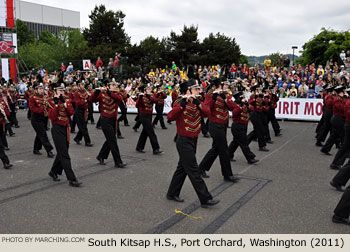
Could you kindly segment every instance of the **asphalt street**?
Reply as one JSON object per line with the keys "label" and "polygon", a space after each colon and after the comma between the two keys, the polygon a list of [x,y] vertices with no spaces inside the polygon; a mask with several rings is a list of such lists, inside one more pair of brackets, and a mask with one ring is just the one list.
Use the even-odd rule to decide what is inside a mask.
{"label": "asphalt street", "polygon": [[[69,146],[73,169],[84,185],[80,188],[74,188],[69,186],[65,176],[61,176],[61,182],[53,182],[47,175],[54,161],[45,155],[39,156],[32,153],[35,134],[23,111],[18,111],[18,117],[21,128],[15,129],[16,137],[8,137],[10,149],[7,153],[13,166],[11,170],[0,169],[0,233],[48,233],[53,234],[72,233],[228,233],[350,233],[347,226],[332,223],[331,218],[335,207],[342,194],[330,187],[329,182],[336,172],[328,167],[337,150],[332,149],[333,156],[321,155],[314,138],[316,123],[306,122],[280,121],[283,137],[273,137],[274,143],[268,145],[270,152],[259,152],[257,142],[252,142],[250,146],[260,162],[254,165],[248,165],[239,148],[235,156],[237,161],[231,163],[233,172],[241,176],[240,182],[234,184],[223,181],[218,159],[209,173],[210,178],[204,179],[209,189],[216,198],[220,199],[220,203],[212,208],[206,209],[201,208],[191,184],[186,180],[181,195],[185,200],[184,204],[168,201],[165,197],[172,175],[176,168],[178,156],[173,140],[176,130],[175,123],[167,125],[168,129],[164,130],[157,126],[156,131],[161,148],[166,154],[154,156],[148,139],[144,154],[134,151],[141,130],[136,134],[131,127],[120,126],[125,139],[117,140],[123,161],[129,165],[125,169],[115,168],[111,155],[105,166],[99,165],[95,157],[105,140],[102,131],[89,124],[88,128],[94,147],[77,146],[74,142]],[[209,149],[212,139],[199,136],[197,158],[198,163]],[[134,125],[134,115],[128,115],[130,125]],[[232,141],[232,133],[228,131],[228,140]],[[94,113],[96,122],[99,115]],[[48,132],[50,140],[52,134]]]}

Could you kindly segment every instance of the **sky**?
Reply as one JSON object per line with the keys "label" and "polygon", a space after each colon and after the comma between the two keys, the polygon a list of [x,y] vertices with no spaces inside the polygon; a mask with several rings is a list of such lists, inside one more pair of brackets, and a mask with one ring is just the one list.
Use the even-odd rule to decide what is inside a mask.
{"label": "sky", "polygon": [[79,11],[81,28],[90,26],[88,16],[96,5],[104,4],[108,10],[121,10],[126,16],[124,20],[126,33],[131,37],[131,43],[137,43],[150,35],[160,38],[166,37],[173,31],[179,34],[184,26],[198,25],[198,36],[201,41],[211,33],[215,34],[219,32],[235,38],[240,47],[243,54],[249,56],[260,56],[278,52],[285,54],[292,53],[292,46],[299,46],[294,54],[299,55],[299,51],[304,43],[310,40],[315,35],[319,33],[322,27],[329,28],[339,31],[350,30],[350,0],[295,0],[291,1],[273,0],[247,0],[243,1],[225,0],[208,1],[202,0],[149,0],[145,1],[135,0],[106,0],[102,1],[94,0],[26,0],[24,1],[72,10]]}

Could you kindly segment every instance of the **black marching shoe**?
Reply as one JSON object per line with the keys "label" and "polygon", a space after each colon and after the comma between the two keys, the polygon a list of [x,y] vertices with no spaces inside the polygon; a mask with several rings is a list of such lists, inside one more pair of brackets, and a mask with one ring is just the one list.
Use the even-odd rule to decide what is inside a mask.
{"label": "black marching shoe", "polygon": [[201,204],[202,209],[203,208],[207,208],[211,206],[213,206],[219,203],[220,201],[221,200],[210,199],[212,200],[208,200],[207,202]]}
{"label": "black marching shoe", "polygon": [[47,152],[47,157],[52,158],[56,157],[55,156],[55,155],[52,151],[48,151],[50,152]]}
{"label": "black marching shoe", "polygon": [[136,148],[136,151],[141,153],[145,153],[145,151],[141,149]]}
{"label": "black marching shoe", "polygon": [[4,151],[5,150],[7,151],[11,149],[8,147],[4,147]]}
{"label": "black marching shoe", "polygon": [[253,159],[252,159],[248,161],[248,164],[254,164],[258,162],[259,162],[259,160]]}
{"label": "black marching shoe", "polygon": [[159,149],[155,150],[154,149],[153,154],[156,155],[164,154],[164,152]]}
{"label": "black marching shoe", "polygon": [[264,147],[260,147],[259,150],[260,151],[268,152],[269,151],[266,147],[265,145]]}
{"label": "black marching shoe", "polygon": [[239,178],[233,175],[232,176],[226,177],[224,177],[224,181],[233,182],[233,183],[238,182]]}
{"label": "black marching shoe", "polygon": [[93,145],[92,143],[85,143],[85,146],[90,147],[94,146]]}
{"label": "black marching shoe", "polygon": [[73,181],[69,181],[69,185],[73,187],[80,187],[82,183],[83,182],[80,182],[76,180],[71,180]]}
{"label": "black marching shoe", "polygon": [[172,196],[167,194],[166,197],[168,200],[172,200],[178,202],[184,202],[184,199],[181,198],[177,196]]}
{"label": "black marching shoe", "polygon": [[350,227],[350,220],[347,218],[343,218],[336,215],[333,215],[332,220],[333,223],[342,224],[349,225]]}
{"label": "black marching shoe", "polygon": [[137,128],[133,127],[134,132],[137,132],[139,130]]}
{"label": "black marching shoe", "polygon": [[332,154],[328,152],[326,152],[322,150],[321,149],[321,153],[322,153],[328,156],[331,156]]}
{"label": "black marching shoe", "polygon": [[280,133],[276,133],[275,136],[276,137],[282,136],[282,134]]}
{"label": "black marching shoe", "polygon": [[172,124],[172,122],[168,120],[167,122],[168,124]]}
{"label": "black marching shoe", "polygon": [[232,156],[232,158],[230,158],[231,163],[232,162],[236,162],[236,158],[235,160]]}
{"label": "black marching shoe", "polygon": [[267,140],[266,142],[270,144],[271,144],[275,143],[271,140]]}
{"label": "black marching shoe", "polygon": [[323,147],[323,144],[320,142],[318,141],[314,144],[318,147]]}
{"label": "black marching shoe", "polygon": [[201,176],[204,178],[209,178],[210,177],[206,172],[205,170],[201,169],[200,168]]}
{"label": "black marching shoe", "polygon": [[13,132],[8,135],[11,137],[15,135],[16,134]]}
{"label": "black marching shoe", "polygon": [[20,126],[19,125],[15,125],[15,128],[20,128]]}
{"label": "black marching shoe", "polygon": [[169,129],[165,126],[163,127],[161,128],[163,129]]}
{"label": "black marching shoe", "polygon": [[131,126],[128,124],[123,125],[126,127],[127,127]]}
{"label": "black marching shoe", "polygon": [[100,126],[96,126],[96,129],[102,129],[102,127]]}
{"label": "black marching shoe", "polygon": [[106,165],[106,163],[105,163],[103,158],[96,157],[96,158],[99,162],[100,165]]}
{"label": "black marching shoe", "polygon": [[61,181],[60,180],[57,175],[58,174],[54,174],[51,170],[48,174],[53,180],[54,181],[59,182],[57,181]]}
{"label": "black marching shoe", "polygon": [[128,165],[124,163],[119,163],[114,165],[116,166],[114,167],[119,168],[124,168]]}
{"label": "black marching shoe", "polygon": [[78,140],[74,139],[74,141],[75,141],[77,145],[81,145],[81,142]]}
{"label": "black marching shoe", "polygon": [[116,137],[119,139],[124,139],[124,137],[120,135]]}
{"label": "black marching shoe", "polygon": [[337,191],[344,192],[345,191],[342,187],[341,185],[337,184],[332,180],[331,182],[330,180],[330,185],[336,189]]}
{"label": "black marching shoe", "polygon": [[204,136],[202,137],[209,138],[210,138],[210,135],[207,133],[202,135]]}
{"label": "black marching shoe", "polygon": [[331,163],[333,164],[330,165],[330,169],[336,170],[340,170],[341,169],[341,165]]}
{"label": "black marching shoe", "polygon": [[9,169],[14,165],[11,164],[4,164],[4,169]]}
{"label": "black marching shoe", "polygon": [[72,130],[74,131],[71,131],[71,134],[76,134],[76,131]]}
{"label": "black marching shoe", "polygon": [[34,149],[33,154],[38,155],[42,155],[42,154],[39,150],[35,150]]}

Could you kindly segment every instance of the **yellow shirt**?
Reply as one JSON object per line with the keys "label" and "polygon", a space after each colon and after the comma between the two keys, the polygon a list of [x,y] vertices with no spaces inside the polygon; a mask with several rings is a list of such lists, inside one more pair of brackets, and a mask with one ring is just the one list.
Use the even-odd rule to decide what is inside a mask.
{"label": "yellow shirt", "polygon": [[264,63],[267,67],[270,67],[271,65],[271,60],[270,59],[266,59],[265,58]]}

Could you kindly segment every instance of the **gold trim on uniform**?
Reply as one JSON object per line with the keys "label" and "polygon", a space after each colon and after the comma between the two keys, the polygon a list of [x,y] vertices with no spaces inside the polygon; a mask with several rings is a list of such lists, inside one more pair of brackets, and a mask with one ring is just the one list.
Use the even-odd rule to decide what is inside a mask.
{"label": "gold trim on uniform", "polygon": [[216,108],[216,111],[223,113],[227,113],[228,112],[227,108],[224,109]]}
{"label": "gold trim on uniform", "polygon": [[194,126],[198,124],[201,120],[201,117],[198,117],[196,121],[192,122],[190,120],[186,119],[184,119],[184,122],[190,125]]}
{"label": "gold trim on uniform", "polygon": [[216,115],[216,117],[222,120],[227,120],[229,115],[227,115],[224,117],[220,115]]}
{"label": "gold trim on uniform", "polygon": [[188,116],[192,118],[196,118],[199,114],[199,111],[198,111],[194,114],[190,114],[189,112],[185,111],[184,110],[184,115]]}
{"label": "gold trim on uniform", "polygon": [[68,119],[67,117],[58,117],[58,120],[65,121],[69,120]]}
{"label": "gold trim on uniform", "polygon": [[114,109],[110,111],[108,110],[104,110],[103,109],[104,113],[110,114],[115,113],[115,109]]}
{"label": "gold trim on uniform", "polygon": [[185,130],[195,133],[196,132],[200,129],[201,125],[200,123],[195,129],[194,127],[194,129],[189,127],[185,127]]}

